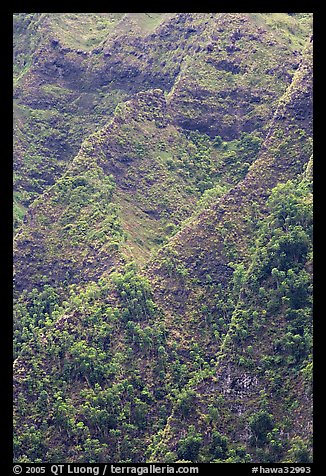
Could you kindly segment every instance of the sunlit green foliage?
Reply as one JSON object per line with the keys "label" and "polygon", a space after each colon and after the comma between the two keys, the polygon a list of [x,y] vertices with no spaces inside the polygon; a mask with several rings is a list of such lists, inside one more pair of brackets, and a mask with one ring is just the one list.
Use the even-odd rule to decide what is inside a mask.
{"label": "sunlit green foliage", "polygon": [[306,463],[311,461],[310,405],[312,388],[312,160],[303,172],[311,153],[309,94],[309,60],[302,48],[310,33],[311,14],[180,13],[176,14],[14,14],[14,226],[15,232],[14,373],[14,461],[27,463],[174,462],[244,463],[253,461]]}

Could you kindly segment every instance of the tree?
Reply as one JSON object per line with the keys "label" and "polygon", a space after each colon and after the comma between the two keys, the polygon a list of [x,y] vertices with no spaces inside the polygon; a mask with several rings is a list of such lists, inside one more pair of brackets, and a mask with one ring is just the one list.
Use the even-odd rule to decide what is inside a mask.
{"label": "tree", "polygon": [[259,446],[263,446],[267,441],[267,434],[272,430],[274,426],[273,421],[273,416],[264,410],[260,410],[260,411],[252,415],[249,419],[249,425],[251,430],[253,434],[255,443]]}
{"label": "tree", "polygon": [[193,411],[194,407],[194,402],[196,394],[193,390],[182,390],[184,391],[180,392],[179,397],[177,401],[177,408],[180,412],[183,417],[186,417]]}
{"label": "tree", "polygon": [[210,446],[210,452],[214,460],[215,459],[224,459],[227,457],[228,449],[228,442],[229,442],[228,438],[224,436],[220,433],[217,431],[213,431],[212,436],[212,442]]}
{"label": "tree", "polygon": [[198,457],[199,452],[202,442],[202,438],[200,434],[190,435],[180,440],[179,441],[177,451],[178,458],[189,461],[196,461]]}
{"label": "tree", "polygon": [[291,448],[288,452],[288,457],[289,455],[290,462],[297,463],[308,463],[312,462],[311,456],[306,443],[299,437],[294,437],[292,440]]}

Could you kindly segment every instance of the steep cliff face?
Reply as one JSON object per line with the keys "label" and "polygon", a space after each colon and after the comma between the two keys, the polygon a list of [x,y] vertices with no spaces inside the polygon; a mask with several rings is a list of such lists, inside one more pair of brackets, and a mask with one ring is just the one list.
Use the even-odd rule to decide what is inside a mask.
{"label": "steep cliff face", "polygon": [[[183,305],[187,305],[197,293],[201,294],[206,285],[209,290],[211,283],[221,285],[225,294],[233,274],[232,262],[241,263],[246,261],[250,247],[254,243],[257,227],[260,221],[268,212],[266,201],[272,189],[280,182],[284,183],[300,174],[310,158],[312,153],[312,82],[311,59],[312,47],[310,43],[306,50],[301,64],[288,89],[280,100],[269,131],[258,156],[244,179],[201,214],[170,240],[169,244],[160,250],[157,261],[152,264],[149,272],[153,274],[158,284],[158,293],[162,292],[162,303],[166,303],[177,312],[180,294]],[[167,275],[166,264],[171,258],[176,265],[181,262],[186,276],[179,278],[177,270]],[[201,326],[202,316],[198,314],[198,325]]]}
{"label": "steep cliff face", "polygon": [[[176,404],[151,457],[158,460],[168,451],[177,450],[179,441],[185,436],[190,425],[194,425],[197,434],[202,434],[207,446],[212,437],[204,431],[208,421],[229,438],[251,448],[255,459],[265,458],[273,460],[298,434],[306,442],[312,437],[311,389],[307,371],[310,366],[311,338],[311,303],[309,299],[311,247],[311,218],[309,210],[311,203],[310,179],[304,176],[301,182],[296,179],[306,168],[311,157],[312,103],[311,44],[309,44],[293,81],[279,103],[269,132],[258,157],[244,180],[175,236],[161,252],[147,271],[155,287],[155,298],[165,310],[169,346],[179,343],[184,361],[191,361],[195,334],[204,344],[199,353],[204,362],[210,363],[199,379],[194,375],[186,387],[192,398],[193,410],[180,420],[180,412]],[[256,434],[252,414],[258,413],[270,423],[263,437]],[[267,444],[267,436],[273,429],[275,448]],[[218,405],[218,423],[210,413]],[[292,417],[287,414],[290,405],[293,410]],[[167,266],[171,257],[175,266]]]}
{"label": "steep cliff face", "polygon": [[[279,26],[277,35],[265,25],[263,17],[259,17],[259,32],[255,16],[235,14],[180,14],[14,14],[15,91],[14,99],[15,138],[14,143],[15,199],[17,206],[15,226],[19,226],[25,208],[63,173],[67,164],[77,153],[84,138],[106,123],[112,115],[117,104],[137,92],[155,88],[171,93],[169,99],[175,124],[207,133],[211,136],[220,135],[225,139],[238,138],[241,132],[265,130],[276,100],[285,89],[299,61],[300,51],[287,43],[283,28]],[[310,22],[297,19],[291,27],[293,32],[297,27],[299,39],[308,34]]]}
{"label": "steep cliff face", "polygon": [[[282,38],[272,40],[274,33],[263,30],[261,35],[254,35],[257,25],[248,15],[204,14],[197,15],[181,14],[156,17],[160,22],[153,33],[139,29],[140,18],[116,18],[105,45],[81,53],[64,35],[64,31],[59,30],[61,37],[57,39],[56,28],[66,17],[37,17],[30,23],[46,33],[32,57],[29,69],[17,83],[16,117],[17,121],[16,164],[17,176],[17,224],[23,212],[19,206],[25,206],[64,172],[83,135],[105,121],[111,124],[92,136],[91,143],[105,133],[110,138],[101,145],[106,160],[98,158],[98,162],[107,176],[112,174],[116,187],[116,197],[111,198],[121,207],[121,217],[129,234],[130,247],[126,251],[143,264],[151,249],[164,242],[170,221],[171,229],[190,214],[191,208],[202,192],[217,183],[233,183],[243,176],[255,155],[244,158],[249,161],[241,173],[235,176],[236,164],[234,158],[238,152],[241,162],[241,141],[232,140],[225,150],[217,149],[213,140],[207,138],[201,142],[195,137],[184,136],[183,130],[175,127],[183,124],[178,114],[185,110],[177,97],[191,98],[194,93],[195,122],[201,130],[199,117],[208,118],[208,110],[195,85],[188,82],[201,77],[209,84],[207,73],[199,74],[200,68],[211,62],[214,55],[223,63],[225,54],[244,66],[235,76],[239,79],[232,86],[235,91],[246,91],[251,96],[250,87],[268,94],[268,114],[261,120],[266,129],[273,111],[272,93],[277,98],[290,79],[290,67],[297,67],[298,59],[290,48],[284,46]],[[167,40],[173,36],[180,51],[188,55],[186,72],[180,72],[173,90],[166,100],[163,93],[140,93],[124,106],[124,112],[118,107],[111,123],[110,119],[115,101],[107,110],[108,100],[92,81],[96,75],[91,65],[94,58],[107,67],[113,59],[121,67],[134,57],[127,48],[145,49],[146,55],[162,53],[171,46]],[[24,284],[29,280],[31,286],[38,282],[40,275],[46,275],[49,266],[43,258],[47,245],[38,234],[35,221],[30,232],[27,224],[15,239],[19,250],[22,242],[37,243],[42,241],[32,257],[37,269],[34,280],[32,265]],[[223,98],[224,105],[212,104],[215,116],[209,120],[220,126],[228,115],[244,119],[245,113],[235,114],[233,100],[239,105],[239,101],[230,94],[225,95],[218,79],[220,70],[213,69],[215,85],[211,92],[211,98]],[[51,236],[51,260],[55,260],[60,268],[59,280],[62,281],[61,259],[66,253],[61,243],[56,251],[55,239]],[[206,49],[201,46],[193,57],[185,46],[190,42],[192,47],[211,36],[217,36],[213,47]],[[122,84],[119,71],[115,68],[114,73],[120,89],[110,86],[110,94],[117,92],[116,100],[121,98]],[[49,211],[47,223],[53,223],[57,214],[47,206],[52,190],[41,201]],[[128,84],[146,89],[146,82],[128,79]],[[19,274],[25,274],[23,262],[19,263],[16,280],[19,287]],[[152,75],[154,68],[141,61],[142,69]],[[252,42],[259,43],[259,54],[264,54],[265,64],[258,56]],[[107,80],[108,72],[97,65],[103,82]],[[127,26],[132,19],[135,24],[129,33],[130,41],[126,40]],[[253,139],[259,142],[260,127],[256,125]],[[246,130],[243,124],[233,133],[231,138]],[[239,45],[228,53],[227,46],[230,41]],[[114,45],[118,42],[122,57],[114,53]],[[148,84],[157,84],[164,89],[164,82],[155,83],[152,77]],[[177,62],[165,55],[169,65]],[[110,40],[110,55],[104,54]],[[187,94],[180,91],[182,83],[187,89]],[[246,107],[251,108],[251,101],[245,100]],[[72,263],[68,253],[65,264]],[[31,240],[26,236],[31,232],[35,238]],[[55,283],[55,271],[49,281]],[[178,57],[178,52],[171,48],[171,53]],[[152,238],[145,232],[152,229]],[[244,77],[248,83],[240,85]],[[131,222],[136,222],[138,227],[132,227]],[[266,69],[266,65],[273,66],[271,70]],[[258,112],[251,110],[256,118]],[[78,247],[85,241],[81,238]],[[84,250],[84,257],[90,252]]]}
{"label": "steep cliff face", "polygon": [[100,461],[301,462],[311,461],[311,397],[312,139],[312,50],[310,14],[178,14],[17,14],[15,21],[15,174],[16,234],[14,239],[15,291],[15,461],[92,462]]}
{"label": "steep cliff face", "polygon": [[[40,278],[48,276],[51,284],[60,285],[69,269],[69,279],[87,280],[91,277],[98,277],[113,265],[110,252],[107,248],[109,241],[116,246],[126,240],[126,251],[141,257],[163,240],[165,229],[169,222],[172,227],[189,215],[199,193],[198,186],[202,174],[191,176],[187,169],[188,155],[200,153],[200,149],[171,123],[164,94],[160,89],[141,92],[116,109],[113,119],[104,127],[84,141],[78,154],[61,178],[30,207],[24,219],[24,225],[15,236],[16,284],[19,289],[30,288],[40,283]],[[142,240],[141,235],[146,232],[152,235]],[[120,221],[124,224],[126,235],[122,231]],[[133,219],[139,224],[136,228],[132,223]]]}
{"label": "steep cliff face", "polygon": [[170,100],[175,119],[182,127],[199,130],[213,137],[219,135],[226,140],[238,138],[241,133],[265,130],[276,106],[276,102],[289,83],[294,70],[298,64],[298,56],[283,44],[282,38],[259,25],[247,14],[220,14],[215,17],[205,38],[205,43],[200,46],[193,57],[187,59],[175,85]]}

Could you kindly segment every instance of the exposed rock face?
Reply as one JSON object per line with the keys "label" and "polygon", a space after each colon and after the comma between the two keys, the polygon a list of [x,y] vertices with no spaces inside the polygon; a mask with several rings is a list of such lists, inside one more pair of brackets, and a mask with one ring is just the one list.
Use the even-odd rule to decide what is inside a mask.
{"label": "exposed rock face", "polygon": [[16,232],[14,242],[15,326],[15,415],[17,427],[14,456],[19,461],[116,461],[271,462],[309,460],[312,434],[311,399],[311,256],[312,106],[312,46],[308,14],[178,13],[164,14],[94,14],[16,14],[15,31],[14,155]]}

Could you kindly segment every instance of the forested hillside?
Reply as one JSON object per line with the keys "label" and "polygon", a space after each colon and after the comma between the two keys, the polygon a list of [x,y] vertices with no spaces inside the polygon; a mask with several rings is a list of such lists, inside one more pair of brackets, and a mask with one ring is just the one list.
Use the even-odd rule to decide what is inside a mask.
{"label": "forested hillside", "polygon": [[15,462],[229,462],[312,462],[312,178],[312,13],[18,13],[14,15],[14,458]]}

